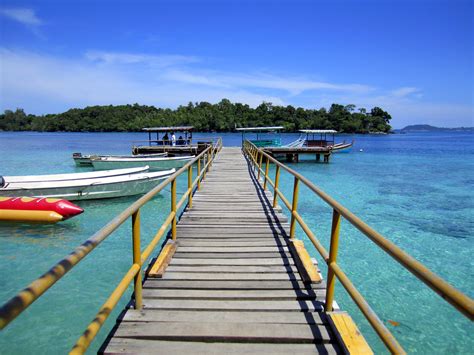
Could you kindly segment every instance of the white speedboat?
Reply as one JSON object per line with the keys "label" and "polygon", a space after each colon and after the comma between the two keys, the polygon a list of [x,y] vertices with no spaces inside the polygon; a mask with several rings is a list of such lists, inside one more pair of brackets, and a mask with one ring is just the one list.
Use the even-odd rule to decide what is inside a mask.
{"label": "white speedboat", "polygon": [[91,158],[105,158],[109,157],[118,158],[128,158],[132,159],[136,158],[157,157],[166,157],[168,153],[164,152],[166,153],[145,154],[135,155],[93,155],[95,154],[82,155],[82,153],[73,153],[73,159],[75,163],[78,167],[92,166]]}
{"label": "white speedboat", "polygon": [[180,157],[157,157],[135,158],[117,158],[113,157],[95,158],[91,158],[92,166],[93,164],[94,169],[101,170],[105,169],[126,168],[148,165],[151,170],[164,170],[174,168],[179,168],[183,166],[195,157],[191,156],[182,156]]}
{"label": "white speedboat", "polygon": [[117,169],[79,173],[52,174],[44,175],[37,175],[15,176],[6,176],[0,177],[0,186],[3,180],[3,185],[11,183],[41,182],[55,181],[76,180],[98,178],[114,176],[134,174],[137,173],[142,173],[148,171],[149,167],[145,165],[140,167],[123,169]]}
{"label": "white speedboat", "polygon": [[347,152],[352,148],[354,141],[353,141],[349,143],[344,142],[335,144],[332,147],[332,152],[343,152],[341,151]]}
{"label": "white speedboat", "polygon": [[140,172],[123,175],[107,176],[69,180],[44,181],[28,182],[0,182],[0,196],[13,197],[22,196],[33,197],[58,198],[70,200],[77,200],[96,199],[118,197],[129,196],[146,193],[158,184],[162,180],[168,177],[174,173],[175,169],[157,172]]}

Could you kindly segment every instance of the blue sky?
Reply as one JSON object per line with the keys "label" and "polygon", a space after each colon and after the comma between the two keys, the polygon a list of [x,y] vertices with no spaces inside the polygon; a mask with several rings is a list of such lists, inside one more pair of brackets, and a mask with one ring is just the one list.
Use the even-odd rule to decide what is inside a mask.
{"label": "blue sky", "polygon": [[38,114],[61,112],[73,107],[96,105],[138,103],[172,108],[190,101],[217,102],[223,98],[256,106],[263,101],[309,108],[329,107],[333,102],[369,108],[379,105],[393,115],[392,125],[397,128],[412,123],[426,123],[443,126],[473,126],[474,109],[473,66],[473,2],[468,0],[358,1],[272,1],[268,0],[238,1],[227,0],[215,1],[13,1],[3,0],[0,7],[0,110],[22,107],[28,112]]}

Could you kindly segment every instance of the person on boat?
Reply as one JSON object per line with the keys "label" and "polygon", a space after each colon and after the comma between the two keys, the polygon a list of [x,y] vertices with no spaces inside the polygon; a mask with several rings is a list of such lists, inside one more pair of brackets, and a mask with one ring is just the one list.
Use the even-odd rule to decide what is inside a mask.
{"label": "person on boat", "polygon": [[180,146],[181,145],[185,145],[185,142],[182,136],[183,135],[180,135],[176,143],[176,145]]}
{"label": "person on boat", "polygon": [[174,132],[172,132],[171,136],[171,140],[172,146],[175,146],[176,144],[176,137]]}
{"label": "person on boat", "polygon": [[166,133],[163,137],[163,145],[169,145],[169,140],[168,133]]}

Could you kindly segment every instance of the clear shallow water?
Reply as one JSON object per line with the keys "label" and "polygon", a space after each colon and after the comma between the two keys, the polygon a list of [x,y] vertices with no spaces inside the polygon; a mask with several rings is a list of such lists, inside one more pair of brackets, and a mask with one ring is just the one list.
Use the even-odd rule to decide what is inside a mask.
{"label": "clear shallow water", "polygon": [[[369,224],[451,283],[473,298],[474,174],[474,134],[451,133],[447,134],[422,134],[379,136],[355,136],[356,144],[351,154],[335,154],[330,164],[317,164],[311,161],[290,165],[333,196]],[[401,324],[397,327],[388,325],[405,348],[412,353],[470,353],[474,347],[473,326],[430,290],[419,282],[348,223],[343,223],[338,261],[383,321],[394,320]],[[125,224],[0,334],[1,353],[47,353],[68,351],[92,319],[131,263],[130,222]],[[86,212],[74,219],[52,226],[0,225],[0,304],[5,301],[45,271],[129,205],[135,198],[79,202]],[[143,133],[28,133],[0,132],[0,175],[19,175],[77,171],[70,156],[73,152],[94,153],[130,153],[130,141],[144,139]],[[331,219],[331,210],[301,187],[299,206],[300,212],[327,248]],[[169,193],[164,192],[142,210],[142,245],[149,241],[169,210]],[[353,316],[377,353],[385,349],[342,288],[338,286],[336,296],[338,303]],[[118,314],[129,299],[129,289],[90,349],[96,351],[113,325]],[[293,178],[283,173],[281,183],[287,196],[291,196]],[[223,134],[224,144],[230,146],[240,145],[240,135]],[[283,142],[291,141],[296,135],[284,135]],[[318,257],[317,252],[307,243],[312,256]],[[185,190],[185,181],[180,181],[178,191]],[[300,238],[304,239],[303,233],[298,230]],[[325,276],[326,268],[320,263]]]}

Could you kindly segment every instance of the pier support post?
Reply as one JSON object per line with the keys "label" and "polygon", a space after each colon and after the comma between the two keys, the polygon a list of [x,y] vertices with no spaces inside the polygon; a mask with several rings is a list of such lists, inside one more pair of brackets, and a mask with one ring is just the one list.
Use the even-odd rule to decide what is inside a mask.
{"label": "pier support post", "polygon": [[278,164],[276,167],[275,179],[274,188],[273,204],[273,208],[276,208],[277,204],[278,195],[277,193],[279,185],[280,171],[280,167]]}
{"label": "pier support post", "polygon": [[318,163],[321,159],[321,155],[320,154],[316,154],[316,160]]}
{"label": "pier support post", "polygon": [[174,178],[171,183],[171,210],[174,214],[172,221],[172,226],[171,230],[172,234],[172,239],[176,241],[176,237],[177,231],[176,233],[177,218],[176,199],[176,178]]}
{"label": "pier support post", "polygon": [[333,306],[332,306],[334,298],[335,283],[336,279],[332,266],[333,262],[335,264],[337,259],[338,245],[339,241],[340,219],[340,215],[338,211],[334,210],[333,211],[331,234],[330,249],[328,263],[328,267],[327,288],[325,308],[326,312],[329,312],[333,310]]}
{"label": "pier support post", "polygon": [[[264,180],[264,191],[266,190],[267,186],[267,182],[269,171],[269,165],[270,161],[268,157],[266,159],[266,164]],[[263,152],[262,155],[263,157]]]}
{"label": "pier support post", "polygon": [[188,169],[188,194],[189,192],[188,199],[188,208],[192,208],[192,199],[193,195],[192,186],[192,181],[193,171],[192,166],[189,166]]}
{"label": "pier support post", "polygon": [[296,222],[296,213],[298,201],[299,184],[299,180],[296,176],[294,179],[293,195],[292,208],[292,212],[290,224],[290,237],[292,240],[295,236]]}
{"label": "pier support post", "polygon": [[140,210],[137,210],[132,216],[132,232],[133,254],[133,263],[140,265],[140,269],[134,278],[134,290],[135,300],[134,309],[142,309],[142,287],[141,264],[141,257],[140,234]]}
{"label": "pier support post", "polygon": [[200,178],[201,172],[201,158],[199,158],[197,162],[197,173],[198,177],[197,184],[197,189],[200,190],[201,182],[201,176]]}

